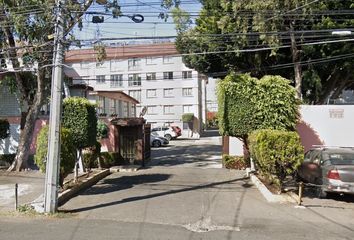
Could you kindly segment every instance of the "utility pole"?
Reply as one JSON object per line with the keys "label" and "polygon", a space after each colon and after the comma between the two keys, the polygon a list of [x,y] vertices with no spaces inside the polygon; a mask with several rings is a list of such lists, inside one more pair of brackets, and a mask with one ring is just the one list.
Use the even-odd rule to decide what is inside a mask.
{"label": "utility pole", "polygon": [[58,201],[58,186],[60,158],[60,136],[61,122],[62,100],[63,78],[63,58],[64,54],[63,50],[64,28],[63,8],[65,5],[66,0],[57,0],[57,12],[54,41],[54,50],[53,65],[51,89],[50,117],[49,121],[48,144],[48,149],[46,167],[45,192],[44,207],[45,213],[53,213],[57,211]]}

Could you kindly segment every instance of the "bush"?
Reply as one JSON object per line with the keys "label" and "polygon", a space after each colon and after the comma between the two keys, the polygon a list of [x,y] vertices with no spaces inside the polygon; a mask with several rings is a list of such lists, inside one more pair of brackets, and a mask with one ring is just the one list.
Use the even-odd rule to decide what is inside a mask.
{"label": "bush", "polygon": [[10,134],[10,125],[7,119],[0,119],[0,140],[3,139],[7,138]]}
{"label": "bush", "polygon": [[225,167],[225,168],[230,169],[235,169],[242,170],[248,167],[249,167],[250,164],[249,161],[242,156],[237,156],[223,155],[223,163]]}
{"label": "bush", "polygon": [[94,146],[96,142],[97,128],[97,118],[96,114],[95,105],[91,103],[86,99],[77,97],[73,97],[64,99],[63,110],[63,119],[62,123],[64,127],[68,129],[73,133],[73,137],[76,148],[80,149],[91,146]]}
{"label": "bush", "polygon": [[[101,167],[103,168],[107,168],[118,165],[124,165],[129,163],[124,162],[120,156],[120,154],[116,152],[101,152],[99,158],[101,163]],[[83,154],[83,158],[84,162],[89,161],[91,160],[89,159],[95,159],[91,162],[90,163],[92,168],[97,168],[98,166],[98,158],[95,158],[92,153],[86,152]]]}
{"label": "bush", "polygon": [[248,135],[255,130],[261,129],[294,130],[299,116],[298,108],[300,103],[295,96],[296,90],[290,85],[290,81],[279,76],[265,76],[259,80],[247,74],[238,75],[231,72],[224,80],[218,82],[218,96],[219,110],[218,114],[220,134],[242,138],[245,142]]}
{"label": "bush", "polygon": [[[76,158],[76,150],[73,139],[72,134],[68,129],[62,128],[61,131],[61,155],[60,162],[59,183],[62,187],[64,179],[68,174],[72,172],[75,164]],[[37,140],[37,145],[35,158],[35,162],[41,171],[45,173],[46,167],[46,160],[48,149],[48,133],[49,127],[45,125],[41,130],[38,135]]]}
{"label": "bush", "polygon": [[261,173],[271,182],[276,184],[281,190],[283,182],[287,175],[292,175],[301,164],[304,158],[304,150],[300,140],[299,135],[295,132],[276,130],[259,130],[252,133],[249,138],[249,141],[251,156],[255,161]]}
{"label": "bush", "polygon": [[97,140],[95,146],[90,147],[83,150],[82,157],[84,165],[87,169],[98,167],[98,159],[100,158],[101,150],[101,145]]}
{"label": "bush", "polygon": [[98,120],[97,123],[97,138],[101,139],[103,138],[107,138],[108,136],[109,128],[106,123],[105,124],[102,120]]}
{"label": "bush", "polygon": [[194,114],[192,113],[186,113],[182,115],[182,121],[185,122],[193,122],[194,116]]}

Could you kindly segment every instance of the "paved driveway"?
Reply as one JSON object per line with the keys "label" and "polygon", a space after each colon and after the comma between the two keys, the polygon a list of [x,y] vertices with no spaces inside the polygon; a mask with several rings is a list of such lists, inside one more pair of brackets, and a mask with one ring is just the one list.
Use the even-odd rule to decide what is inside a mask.
{"label": "paved driveway", "polygon": [[173,142],[174,146],[153,151],[154,159],[146,169],[133,173],[120,173],[112,174],[61,207],[62,211],[72,213],[61,219],[57,218],[18,218],[2,217],[0,221],[0,235],[1,239],[122,239],[214,239],[263,239],[354,239],[354,209],[325,208],[313,206],[305,209],[299,209],[289,204],[273,204],[267,203],[254,186],[252,186],[242,171],[231,171],[220,168],[220,154],[221,148],[216,137],[211,137],[198,140],[184,140]]}

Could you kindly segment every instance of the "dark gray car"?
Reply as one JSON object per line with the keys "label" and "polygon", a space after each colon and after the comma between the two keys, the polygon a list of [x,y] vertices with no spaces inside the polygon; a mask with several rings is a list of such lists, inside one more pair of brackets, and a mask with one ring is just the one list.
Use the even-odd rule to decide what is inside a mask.
{"label": "dark gray car", "polygon": [[343,193],[354,194],[354,148],[334,147],[318,147],[310,150],[305,154],[305,158],[303,163],[298,170],[298,175],[300,179],[306,182],[321,185],[321,187],[318,187],[320,197],[326,197],[328,193]]}

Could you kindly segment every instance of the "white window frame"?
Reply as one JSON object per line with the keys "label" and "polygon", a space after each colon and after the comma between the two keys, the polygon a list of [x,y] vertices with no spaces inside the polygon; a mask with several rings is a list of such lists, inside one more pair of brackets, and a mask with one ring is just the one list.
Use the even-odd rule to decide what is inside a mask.
{"label": "white window frame", "polygon": [[172,105],[164,105],[163,107],[163,111],[164,115],[172,115],[176,114],[174,112],[174,107],[176,106]]}
{"label": "white window frame", "polygon": [[169,98],[174,97],[173,90],[175,89],[171,88],[165,88],[164,90],[163,88],[163,93],[165,98]]}
{"label": "white window frame", "polygon": [[166,80],[173,80],[174,78],[174,72],[173,71],[169,71],[167,72],[163,72],[163,79]]}
{"label": "white window frame", "polygon": [[147,89],[146,92],[146,98],[156,98],[157,96],[157,89]]}
{"label": "white window frame", "polygon": [[135,73],[133,74],[129,74],[128,77],[128,86],[141,86],[141,74]]}
{"label": "white window frame", "polygon": [[182,96],[185,97],[193,97],[193,88],[182,88]]}
{"label": "white window frame", "polygon": [[192,71],[182,71],[182,79],[191,79],[192,77]]}
{"label": "white window frame", "polygon": [[119,87],[123,86],[123,75],[121,74],[113,74],[111,75],[110,76],[110,87]]}
{"label": "white window frame", "polygon": [[146,80],[149,81],[156,81],[156,72],[148,72],[150,73],[146,73]]}
{"label": "white window frame", "polygon": [[157,111],[157,105],[149,105],[151,106],[147,106],[147,115],[157,115],[158,114]]}
{"label": "white window frame", "polygon": [[141,102],[141,90],[129,90],[128,95],[132,97],[140,102]]}
{"label": "white window frame", "polygon": [[106,81],[105,76],[106,75],[96,75],[96,84],[105,84]]}
{"label": "white window frame", "polygon": [[139,58],[131,58],[133,59],[128,59],[128,71],[140,70],[141,68],[141,59]]}
{"label": "white window frame", "polygon": [[183,105],[182,108],[183,113],[194,113],[194,111],[189,110],[192,109],[193,109],[193,105]]}

